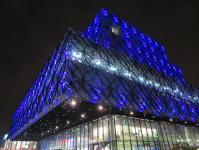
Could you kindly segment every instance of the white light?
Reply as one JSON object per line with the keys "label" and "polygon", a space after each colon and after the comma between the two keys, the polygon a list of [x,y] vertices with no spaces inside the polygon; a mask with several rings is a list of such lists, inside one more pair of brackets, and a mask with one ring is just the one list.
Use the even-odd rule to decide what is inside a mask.
{"label": "white light", "polygon": [[118,28],[117,28],[113,26],[111,28],[112,32],[118,35],[119,35],[119,31]]}
{"label": "white light", "polygon": [[[120,71],[117,73],[120,74],[120,72],[124,72],[122,74],[131,80],[132,78],[137,79],[137,77],[132,74],[128,73],[128,71],[126,70],[121,70],[120,67],[118,67],[117,68],[116,63],[112,63],[114,64],[110,66],[109,69],[110,70],[114,72],[116,71]],[[176,95],[174,94],[179,94],[181,97],[182,95],[186,96],[180,92],[180,91],[176,86],[175,90],[172,90],[171,87],[169,87],[165,85],[164,85],[159,89],[160,91],[164,89],[166,92],[166,90],[173,93],[170,94]],[[79,59],[85,58],[83,57],[83,53],[81,52],[72,51],[72,60],[76,60],[80,62],[86,63],[83,59],[83,61]],[[146,78],[142,77],[139,77],[138,80],[138,82],[143,83],[144,81],[147,86],[149,84],[156,87],[160,87],[160,85],[157,81],[157,83],[154,81],[150,81],[148,80],[147,82]],[[100,59],[98,58],[94,58],[94,60],[92,60],[93,64],[93,66],[98,65],[104,68],[105,70],[107,66],[108,65],[101,65],[102,63]],[[111,29],[113,33],[118,34],[119,34],[119,28],[118,28],[114,26],[112,26]],[[190,98],[189,99],[193,98],[194,100],[198,100],[198,97],[196,96],[193,97],[188,95],[186,97]],[[108,70],[107,71],[108,73]]]}
{"label": "white light", "polygon": [[49,132],[48,130],[47,132]]}
{"label": "white light", "polygon": [[8,136],[8,134],[5,134],[4,139],[5,140]]}
{"label": "white light", "polygon": [[82,117],[85,117],[84,113],[83,115],[82,113]]}
{"label": "white light", "polygon": [[101,63],[100,60],[95,60],[94,62],[98,65],[102,64]]}
{"label": "white light", "polygon": [[128,77],[132,76],[131,75],[130,73],[125,73],[124,75]]}
{"label": "white light", "polygon": [[72,101],[72,105],[75,105],[77,103],[74,101]]}
{"label": "white light", "polygon": [[81,58],[81,53],[79,52],[73,52],[73,56],[79,58]]}
{"label": "white light", "polygon": [[58,126],[56,126],[56,129],[58,129]]}
{"label": "white light", "polygon": [[117,69],[115,67],[111,67],[111,70],[115,71]]}
{"label": "white light", "polygon": [[69,124],[69,121],[67,121],[67,124]]}
{"label": "white light", "polygon": [[133,112],[130,112],[131,115],[133,115]]}
{"label": "white light", "polygon": [[102,106],[99,106],[99,109],[102,109]]}
{"label": "white light", "polygon": [[138,78],[142,81],[143,81],[143,78],[141,77]]}

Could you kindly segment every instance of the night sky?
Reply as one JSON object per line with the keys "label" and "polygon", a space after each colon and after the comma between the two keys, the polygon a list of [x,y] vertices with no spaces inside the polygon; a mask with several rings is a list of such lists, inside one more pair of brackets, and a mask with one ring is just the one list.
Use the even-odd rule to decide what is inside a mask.
{"label": "night sky", "polygon": [[155,39],[164,45],[168,56],[169,60],[180,66],[186,80],[194,85],[199,86],[199,1],[197,0],[124,0],[52,0],[0,0],[0,86],[0,139],[2,139],[4,134],[8,133],[13,113],[39,73],[48,59],[51,55],[64,34],[70,26],[81,31],[86,27],[100,9],[100,8],[105,7],[109,10],[125,20],[142,31]]}

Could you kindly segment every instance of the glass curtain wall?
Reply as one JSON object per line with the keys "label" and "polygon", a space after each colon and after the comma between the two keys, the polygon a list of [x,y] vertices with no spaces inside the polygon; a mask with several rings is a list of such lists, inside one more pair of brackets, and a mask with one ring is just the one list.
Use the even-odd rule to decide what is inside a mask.
{"label": "glass curtain wall", "polygon": [[37,142],[33,141],[12,141],[8,140],[5,145],[4,150],[37,150]]}
{"label": "glass curtain wall", "polygon": [[180,149],[184,146],[195,146],[199,145],[199,128],[192,126],[187,126],[171,123],[162,122],[150,120],[131,117],[115,115],[108,115],[110,116],[105,116],[79,126],[49,137],[39,141],[39,150],[55,149],[70,150],[72,149],[77,150],[139,150],[163,150]]}
{"label": "glass curtain wall", "polygon": [[179,150],[183,147],[194,147],[199,150],[199,132],[199,127],[181,125],[173,123],[163,122],[157,121],[125,116],[115,115],[109,115],[92,121],[59,133],[53,135],[43,139],[37,142],[11,141],[8,144],[11,149],[26,148],[29,144],[29,148],[36,150],[38,145],[38,150],[48,150],[52,149],[61,150],[173,150]]}

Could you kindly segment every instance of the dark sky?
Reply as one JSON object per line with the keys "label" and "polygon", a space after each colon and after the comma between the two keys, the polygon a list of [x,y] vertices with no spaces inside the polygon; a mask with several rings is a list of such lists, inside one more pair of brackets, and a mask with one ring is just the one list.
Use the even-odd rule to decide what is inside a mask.
{"label": "dark sky", "polygon": [[125,0],[53,0],[0,0],[0,139],[9,131],[12,115],[22,99],[50,56],[60,40],[69,27],[72,27],[81,31],[86,27],[100,9],[101,7],[105,7],[139,29],[155,39],[164,45],[169,59],[170,60],[180,66],[186,80],[194,85],[199,86],[199,1],[197,0]]}

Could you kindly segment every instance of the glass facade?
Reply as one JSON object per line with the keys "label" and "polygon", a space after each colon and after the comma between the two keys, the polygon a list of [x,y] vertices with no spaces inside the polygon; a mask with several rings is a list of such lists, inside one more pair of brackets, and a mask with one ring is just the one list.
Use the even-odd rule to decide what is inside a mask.
{"label": "glass facade", "polygon": [[171,123],[150,120],[131,117],[115,115],[108,115],[110,116],[105,116],[79,126],[43,139],[40,141],[38,141],[38,149],[41,150],[57,149],[68,150],[74,149],[75,150],[161,150],[180,149],[184,146],[188,146],[193,147],[199,145],[199,128],[192,126],[188,126]]}
{"label": "glass facade", "polygon": [[13,141],[7,140],[4,147],[4,150],[37,150],[37,142],[35,141]]}
{"label": "glass facade", "polygon": [[[94,103],[100,101],[114,106],[124,106],[143,113],[146,109],[148,113],[160,115],[163,114],[169,117],[173,117],[177,116],[182,120],[188,120],[194,122],[199,122],[199,113],[198,109],[199,101],[199,88],[186,82],[181,71],[180,67],[168,60],[164,47],[160,43],[117,16],[106,9],[102,8],[89,25],[82,33],[71,28],[70,27],[62,39],[51,57],[37,77],[14,113],[11,123],[11,127],[8,136],[9,139],[13,139],[25,130],[27,126],[31,126],[32,123],[49,112],[51,107],[56,106],[64,100],[68,100],[74,96],[83,97],[90,102]],[[88,131],[88,137],[92,137],[93,142],[101,142],[105,140],[104,135],[98,133],[104,132],[103,118],[91,123],[93,128],[95,127],[99,129],[92,132],[91,136]],[[80,137],[76,142],[76,146],[85,144],[82,134],[87,134],[87,127],[80,127],[69,133],[75,136],[72,138]],[[128,125],[126,121],[123,129],[118,124],[120,122],[116,122],[115,130],[119,130],[115,134],[115,141],[123,140],[116,135],[121,132],[124,141],[128,139],[128,135],[124,133]],[[144,120],[135,121],[133,126],[146,126],[144,130],[135,137],[139,144],[139,138],[143,138],[143,141],[150,138],[143,137],[143,134],[149,134]],[[171,143],[165,132],[166,136],[158,139],[168,143]],[[163,135],[166,127],[160,125],[157,129],[161,130]],[[187,128],[183,129],[181,132],[188,134]],[[187,135],[183,134],[179,139],[184,139]],[[13,143],[16,147],[21,144]],[[135,130],[137,133],[138,127]],[[123,147],[126,147],[124,142]],[[118,146],[117,142],[114,144]]]}
{"label": "glass facade", "polygon": [[62,132],[53,135],[36,142],[32,141],[6,141],[6,149],[13,150],[23,149],[36,150],[48,150],[52,149],[67,150],[173,150],[179,150],[183,147],[195,147],[195,149],[199,149],[199,128],[194,126],[183,125],[172,123],[151,120],[119,115],[108,115],[86,123]]}

